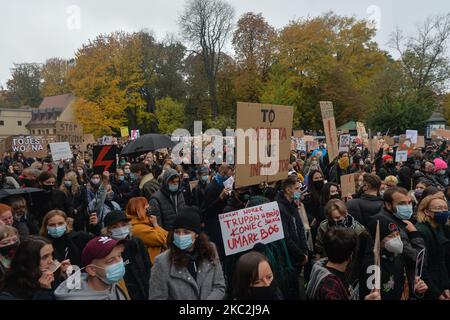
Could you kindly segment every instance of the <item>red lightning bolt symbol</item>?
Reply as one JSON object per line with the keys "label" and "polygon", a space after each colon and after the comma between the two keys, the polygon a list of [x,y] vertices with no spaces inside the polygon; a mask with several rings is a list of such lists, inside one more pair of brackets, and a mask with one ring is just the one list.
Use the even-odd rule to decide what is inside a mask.
{"label": "red lightning bolt symbol", "polygon": [[111,148],[111,146],[107,146],[103,147],[98,156],[94,164],[94,167],[104,166],[105,167],[104,171],[108,171],[109,167],[113,164],[114,160],[104,160],[104,158]]}

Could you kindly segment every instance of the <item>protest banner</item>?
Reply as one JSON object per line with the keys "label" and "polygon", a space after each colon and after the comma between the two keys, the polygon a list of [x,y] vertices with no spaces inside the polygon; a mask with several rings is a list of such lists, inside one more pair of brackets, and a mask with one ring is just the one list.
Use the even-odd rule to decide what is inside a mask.
{"label": "protest banner", "polygon": [[319,101],[320,105],[322,116],[323,123],[326,139],[327,148],[329,160],[330,162],[334,160],[338,155],[339,151],[338,140],[335,121],[333,106],[332,102],[328,101]]}
{"label": "protest banner", "polygon": [[50,148],[53,161],[67,160],[73,158],[73,156],[69,142],[59,142],[55,143],[50,143]]}
{"label": "protest banner", "polygon": [[425,146],[425,137],[423,136],[418,136],[417,141],[416,147],[419,148],[424,148]]}
{"label": "protest banner", "polygon": [[29,136],[11,136],[6,138],[4,142],[4,146],[5,152],[22,152],[25,157],[30,157],[43,158],[47,156],[47,146],[45,137]]}
{"label": "protest banner", "polygon": [[351,139],[351,138],[350,134],[344,134],[339,137],[339,152],[349,152],[350,145]]}
{"label": "protest banner", "polygon": [[417,144],[418,136],[418,131],[416,130],[406,130],[406,139],[410,139],[410,140],[413,144]]}
{"label": "protest banner", "polygon": [[70,122],[57,121],[55,125],[56,127],[56,142],[69,142],[70,145],[81,145],[83,142],[83,125]]}
{"label": "protest banner", "polygon": [[439,130],[436,130],[435,134],[437,135],[435,136],[441,137],[447,140],[450,140],[450,130],[441,129],[437,129]]}
{"label": "protest banner", "polygon": [[247,208],[241,210],[220,214],[219,218],[225,251],[227,256],[252,249],[256,243],[260,243],[267,244],[284,238],[284,233],[282,225],[281,216],[277,202],[272,202],[258,206]]}
{"label": "protest banner", "polygon": [[[236,130],[242,130],[255,129],[255,134],[244,139],[237,138],[237,142],[236,187],[240,187],[254,185],[264,182],[271,182],[286,179],[288,176],[288,167],[290,160],[290,153],[293,115],[293,108],[289,106],[285,106],[261,104],[237,102]],[[279,137],[278,150],[272,147],[271,140],[271,129],[278,129]],[[266,155],[265,159],[278,157],[277,164],[272,160],[265,164],[261,162],[261,154]],[[276,174],[266,175],[262,174],[262,170],[270,171],[275,168]],[[240,163],[240,157],[244,160]],[[263,146],[267,150],[262,150]],[[263,132],[264,128],[267,132]],[[251,158],[253,163],[250,163]]]}
{"label": "protest banner", "polygon": [[347,174],[349,175],[344,175],[340,177],[341,193],[344,198],[350,194],[352,195],[356,193],[356,187],[355,178],[355,174]]}
{"label": "protest banner", "polygon": [[105,171],[109,171],[111,173],[115,173],[117,162],[117,147],[113,145],[104,145],[102,146],[94,146],[93,151],[93,169],[96,174],[101,174]]}
{"label": "protest banner", "polygon": [[293,132],[293,136],[297,138],[302,138],[306,135],[304,135],[304,130],[294,130]]}
{"label": "protest banner", "polygon": [[129,131],[128,127],[121,127],[120,130],[121,133],[121,137],[128,137],[129,135]]}
{"label": "protest banner", "polygon": [[405,162],[407,161],[408,151],[409,150],[397,150],[395,160],[395,162]]}

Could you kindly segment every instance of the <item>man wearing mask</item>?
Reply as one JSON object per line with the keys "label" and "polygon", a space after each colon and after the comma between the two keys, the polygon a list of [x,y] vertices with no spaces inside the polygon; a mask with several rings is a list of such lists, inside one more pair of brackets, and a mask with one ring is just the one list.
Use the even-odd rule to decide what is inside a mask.
{"label": "man wearing mask", "polygon": [[88,242],[83,250],[81,258],[85,272],[76,272],[60,285],[55,291],[55,296],[57,300],[130,300],[130,298],[123,278],[125,274],[125,263],[122,257],[126,240],[116,240],[106,237],[97,237]]}
{"label": "man wearing mask", "polygon": [[138,184],[141,195],[145,197],[149,201],[152,196],[160,187],[159,182],[155,179],[154,175],[150,172],[144,163],[137,163],[132,165],[130,169],[131,171],[130,177],[131,181],[135,180]]}
{"label": "man wearing mask", "polygon": [[40,174],[40,171],[36,169],[28,168],[23,170],[21,175],[19,178],[19,182],[22,188],[28,187],[39,188],[40,188],[40,185],[37,180]]}
{"label": "man wearing mask", "polygon": [[150,208],[150,214],[156,216],[158,224],[167,230],[171,230],[174,222],[180,210],[185,207],[185,201],[180,186],[180,178],[177,172],[173,169],[169,169],[164,172],[162,187],[152,195],[149,202]]}
{"label": "man wearing mask", "polygon": [[200,208],[203,206],[207,186],[209,183],[209,170],[207,167],[203,166],[198,171],[198,183],[196,187],[194,188],[192,192],[193,200],[194,205]]}
{"label": "man wearing mask", "polygon": [[125,208],[127,203],[130,198],[130,194],[131,190],[130,184],[126,181],[125,172],[121,169],[117,169],[112,182],[111,181],[111,185],[115,195],[114,200],[115,201],[119,204],[121,208]]}
{"label": "man wearing mask", "polygon": [[410,292],[414,291],[413,285],[415,282],[415,267],[417,255],[425,246],[424,240],[413,224],[409,221],[413,213],[412,204],[412,200],[406,189],[399,187],[391,187],[384,194],[384,206],[377,215],[375,215],[369,220],[368,229],[372,230],[377,223],[377,220],[386,220],[398,226],[398,229],[403,246],[402,256],[404,261],[408,283],[410,287]]}
{"label": "man wearing mask", "polygon": [[221,165],[219,168],[217,173],[207,187],[203,205],[201,209],[201,214],[205,227],[205,232],[216,245],[220,260],[223,261],[225,254],[221,230],[218,215],[222,214],[231,190],[224,188],[224,182],[232,176],[233,172],[232,168],[227,165]]}
{"label": "man wearing mask", "polygon": [[[282,190],[277,195],[275,199],[277,201],[280,211],[287,249],[295,269],[297,270],[299,278],[303,266],[308,262],[309,250],[308,252],[307,242],[302,220],[298,212],[298,208],[294,201],[299,201],[301,196],[300,191],[300,183],[294,178],[291,177],[283,181]],[[295,299],[297,297],[290,297],[291,299]]]}
{"label": "man wearing mask", "polygon": [[379,190],[381,185],[381,181],[379,177],[374,174],[370,174],[366,173],[363,176],[362,194],[360,198],[356,199],[350,199],[347,203],[348,212],[359,222],[366,227],[370,218],[370,217],[376,215],[382,209],[383,205],[383,199],[379,195]]}

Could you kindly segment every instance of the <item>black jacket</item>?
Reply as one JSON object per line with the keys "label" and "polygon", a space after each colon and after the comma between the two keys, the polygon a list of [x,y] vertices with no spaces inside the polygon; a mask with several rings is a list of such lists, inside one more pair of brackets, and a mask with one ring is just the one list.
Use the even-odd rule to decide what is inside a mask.
{"label": "black jacket", "polygon": [[347,202],[348,213],[353,216],[356,220],[366,227],[367,227],[369,221],[371,217],[379,213],[383,207],[384,203],[381,197],[367,194],[362,194],[360,198],[356,199],[352,199]]}
{"label": "black jacket", "polygon": [[207,183],[200,181],[199,182],[195,188],[192,191],[193,204],[198,207],[200,208],[204,205],[204,201],[206,193],[206,189],[208,185]]}
{"label": "black jacket", "polygon": [[82,266],[81,259],[81,255],[84,248],[89,241],[94,237],[92,234],[84,232],[76,232],[72,231],[72,232],[67,233],[60,238],[56,239],[51,237],[47,234],[47,238],[52,242],[54,250],[53,257],[59,261],[69,259],[72,265]]}
{"label": "black jacket", "polygon": [[39,195],[39,197],[36,197],[35,200],[30,208],[30,214],[39,221],[41,225],[43,217],[51,210],[58,209],[64,211],[67,215],[71,216],[73,209],[65,194],[60,190],[55,189],[50,192],[44,192]]}
{"label": "black jacket", "polygon": [[127,182],[122,181],[116,182],[118,181],[111,181],[111,186],[114,192],[114,201],[118,203],[119,204],[121,208],[126,208],[126,206],[128,202],[131,197],[131,193],[132,189],[130,184]]}
{"label": "black jacket", "polygon": [[[280,211],[282,222],[285,239],[288,251],[294,265],[298,266],[302,264],[307,256],[309,255],[303,223],[298,212],[298,208],[293,202],[289,202],[281,191],[277,195],[275,199],[277,201]],[[300,272],[300,268],[296,269]]]}
{"label": "black jacket", "polygon": [[122,255],[124,261],[129,260],[130,264],[126,265],[126,272],[124,278],[128,292],[132,300],[148,300],[149,294],[149,285],[151,264],[147,249],[142,241],[138,238],[132,238],[127,242],[126,242],[124,251]]}

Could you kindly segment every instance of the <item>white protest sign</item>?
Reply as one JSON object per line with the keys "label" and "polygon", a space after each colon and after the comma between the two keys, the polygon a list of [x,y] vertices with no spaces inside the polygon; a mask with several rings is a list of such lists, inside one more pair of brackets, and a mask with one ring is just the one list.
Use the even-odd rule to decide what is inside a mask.
{"label": "white protest sign", "polygon": [[350,134],[344,134],[339,137],[339,152],[349,152],[350,145],[351,139],[351,138]]}
{"label": "white protest sign", "polygon": [[301,138],[297,140],[297,151],[305,151],[305,152],[307,151],[306,147],[306,143],[305,139]]}
{"label": "white protest sign", "polygon": [[284,238],[284,234],[282,224],[280,212],[277,202],[273,202],[261,205],[219,215],[219,219],[222,233],[225,250],[227,256],[252,249],[256,243],[260,243],[267,244]]}
{"label": "white protest sign", "polygon": [[400,150],[402,151],[397,151],[396,154],[395,162],[405,162],[407,161],[408,151],[406,150]]}
{"label": "white protest sign", "polygon": [[406,130],[406,139],[410,139],[413,144],[417,144],[418,136],[418,131],[416,130]]}
{"label": "white protest sign", "polygon": [[69,159],[72,159],[73,157],[69,142],[59,142],[57,143],[50,143],[50,147],[53,161],[57,161]]}
{"label": "white protest sign", "polygon": [[231,190],[233,189],[234,179],[232,175],[231,177],[230,177],[225,181],[223,183],[225,189],[229,189]]}

